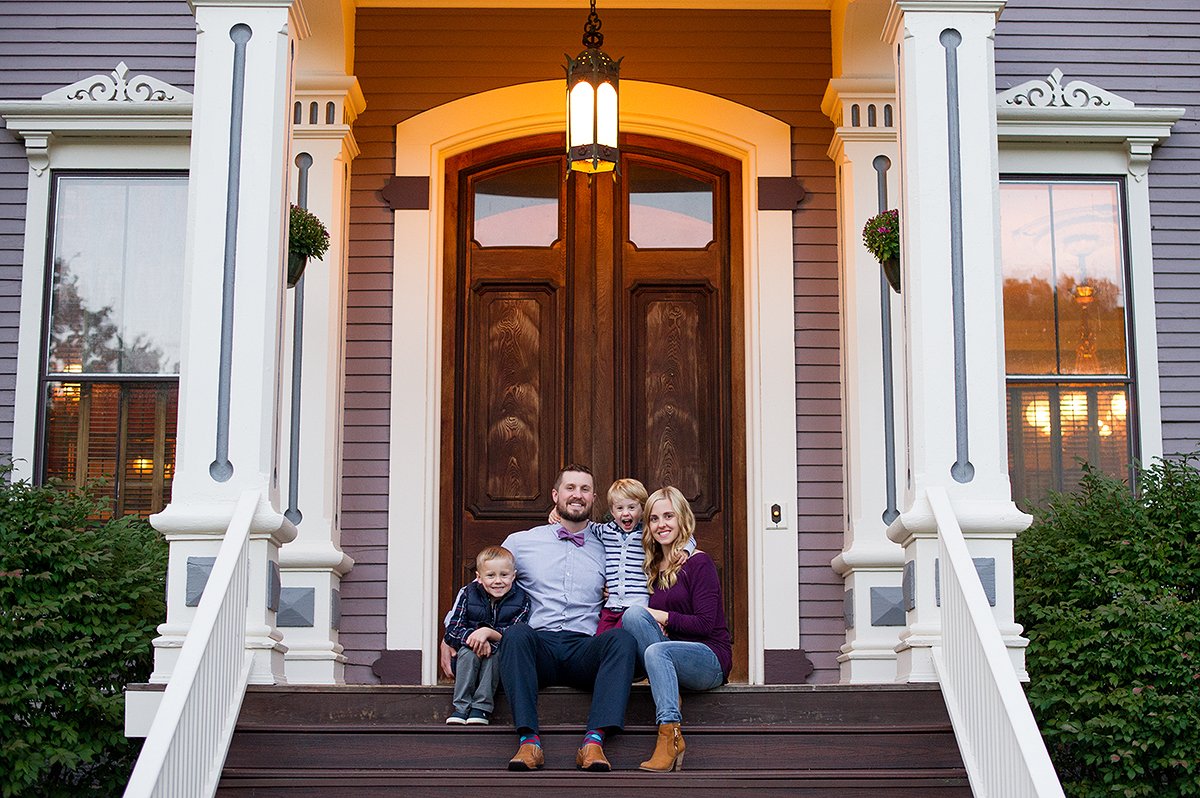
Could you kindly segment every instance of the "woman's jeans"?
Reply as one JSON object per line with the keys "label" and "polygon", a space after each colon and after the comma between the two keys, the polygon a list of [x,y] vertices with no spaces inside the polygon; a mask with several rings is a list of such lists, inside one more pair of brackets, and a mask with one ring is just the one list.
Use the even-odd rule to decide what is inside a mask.
{"label": "woman's jeans", "polygon": [[663,632],[645,607],[636,606],[628,608],[622,617],[622,628],[632,634],[638,644],[639,660],[643,660],[656,707],[656,722],[660,724],[681,722],[680,701],[680,688],[695,691],[709,690],[722,685],[724,678],[723,671],[714,652],[705,644],[697,642],[671,641]]}

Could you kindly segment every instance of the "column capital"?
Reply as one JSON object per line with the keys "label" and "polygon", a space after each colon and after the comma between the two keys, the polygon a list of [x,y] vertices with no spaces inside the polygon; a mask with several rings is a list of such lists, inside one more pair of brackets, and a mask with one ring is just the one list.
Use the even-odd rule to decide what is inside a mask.
{"label": "column capital", "polygon": [[896,98],[896,83],[890,75],[870,78],[834,78],[829,81],[821,103],[822,112],[840,127],[893,129]]}
{"label": "column capital", "polygon": [[1006,0],[892,0],[884,25],[882,38],[891,44],[897,44],[902,37],[903,21],[909,14],[990,14],[995,22],[1006,4]]}

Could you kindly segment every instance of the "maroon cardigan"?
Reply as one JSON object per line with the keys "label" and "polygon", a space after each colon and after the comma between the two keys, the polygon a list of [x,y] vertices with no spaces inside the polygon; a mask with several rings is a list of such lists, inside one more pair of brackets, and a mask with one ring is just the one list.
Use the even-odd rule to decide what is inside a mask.
{"label": "maroon cardigan", "polygon": [[684,564],[678,573],[676,583],[669,589],[656,588],[649,598],[649,608],[669,612],[667,632],[671,640],[703,643],[713,651],[719,661],[726,681],[732,667],[731,640],[726,621],[720,584],[715,564],[706,553],[697,550]]}

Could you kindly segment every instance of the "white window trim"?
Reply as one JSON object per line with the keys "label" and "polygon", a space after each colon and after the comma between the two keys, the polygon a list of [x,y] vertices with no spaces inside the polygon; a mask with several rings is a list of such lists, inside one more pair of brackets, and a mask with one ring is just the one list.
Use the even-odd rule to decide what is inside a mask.
{"label": "white window trim", "polygon": [[0,101],[0,113],[10,131],[24,142],[29,163],[24,239],[12,450],[14,479],[32,479],[36,443],[38,392],[43,318],[52,177],[55,170],[156,171],[189,169],[192,94],[146,75],[130,76],[123,61],[110,74],[97,74],[48,93],[36,101]]}
{"label": "white window trim", "polygon": [[1019,176],[1063,176],[1124,177],[1129,246],[1129,295],[1134,357],[1130,375],[1137,395],[1138,458],[1146,464],[1163,453],[1148,171],[1154,146],[1168,138],[1173,124],[1185,114],[1182,107],[1139,107],[1129,100],[1082,81],[1062,82],[1062,72],[1055,68],[1047,78],[1029,81],[997,95],[997,112],[1000,174]]}

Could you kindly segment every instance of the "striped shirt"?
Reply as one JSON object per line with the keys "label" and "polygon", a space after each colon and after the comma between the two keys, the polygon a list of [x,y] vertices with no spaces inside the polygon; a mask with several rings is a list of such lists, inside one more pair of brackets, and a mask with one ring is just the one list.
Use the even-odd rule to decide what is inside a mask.
{"label": "striped shirt", "polygon": [[[605,578],[608,596],[604,607],[611,610],[623,610],[632,606],[646,606],[650,595],[644,570],[643,525],[640,521],[631,532],[625,534],[616,520],[605,523],[591,523],[590,529],[595,537],[603,543],[605,555]],[[689,555],[696,547],[694,538],[685,546]]]}

